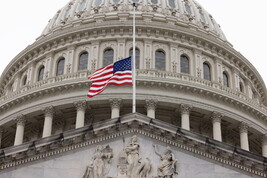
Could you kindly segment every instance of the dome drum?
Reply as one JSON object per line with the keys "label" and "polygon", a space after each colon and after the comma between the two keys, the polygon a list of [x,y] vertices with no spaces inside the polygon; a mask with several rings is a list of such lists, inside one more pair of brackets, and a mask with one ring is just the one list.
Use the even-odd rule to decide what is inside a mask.
{"label": "dome drum", "polygon": [[[152,132],[160,132],[172,135],[176,129],[176,134],[182,132],[187,136],[193,135],[193,143],[203,143],[203,139],[210,143],[214,142],[221,149],[225,143],[228,150],[237,149],[250,159],[257,157],[256,162],[267,156],[266,128],[267,110],[267,98],[265,85],[259,74],[249,61],[232,47],[211,15],[194,0],[137,0],[136,25],[136,41],[137,113],[131,113],[132,101],[132,86],[108,86],[103,93],[93,98],[86,98],[87,92],[92,83],[87,78],[97,69],[132,55],[133,51],[132,31],[132,1],[126,0],[78,0],[70,2],[58,12],[50,21],[40,37],[12,60],[3,73],[0,79],[0,124],[3,129],[0,135],[0,148],[5,151],[19,149],[35,141],[39,143],[59,138],[64,141],[63,137],[69,134],[70,138],[75,137],[73,143],[80,144],[79,139],[85,142],[86,136],[80,136],[83,129],[100,137],[110,132],[118,127],[112,125],[114,120],[119,119],[122,126],[130,120],[127,129],[136,126],[134,122],[138,122],[138,128],[154,127],[157,123],[160,129]],[[57,143],[48,147],[62,147]],[[127,122],[121,122],[120,118],[124,118]],[[98,130],[98,126],[107,128]],[[94,138],[91,134],[88,139]],[[77,139],[75,133],[79,135]]]}

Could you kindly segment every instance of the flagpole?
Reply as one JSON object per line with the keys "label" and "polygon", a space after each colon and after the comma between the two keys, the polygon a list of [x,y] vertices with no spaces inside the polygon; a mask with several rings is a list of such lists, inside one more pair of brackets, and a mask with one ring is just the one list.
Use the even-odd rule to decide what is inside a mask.
{"label": "flagpole", "polygon": [[136,56],[135,51],[136,51],[135,42],[135,30],[136,32],[135,23],[135,11],[136,5],[137,4],[133,3],[133,51],[132,58],[133,56],[132,63],[132,68],[133,84],[133,96],[132,100],[133,98],[132,105],[132,113],[135,113],[136,111],[136,71],[135,67],[136,69],[135,63],[136,61],[135,60]]}

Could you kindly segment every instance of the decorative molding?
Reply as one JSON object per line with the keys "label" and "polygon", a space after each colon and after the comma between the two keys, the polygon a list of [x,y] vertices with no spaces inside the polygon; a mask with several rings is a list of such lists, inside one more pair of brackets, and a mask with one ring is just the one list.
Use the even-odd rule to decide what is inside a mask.
{"label": "decorative molding", "polygon": [[110,103],[111,109],[118,108],[120,108],[122,104],[122,99],[112,98],[114,99],[109,99]]}
{"label": "decorative molding", "polygon": [[16,120],[17,125],[25,126],[26,120],[25,116],[21,114],[22,115],[17,116],[15,120]]}
{"label": "decorative molding", "polygon": [[87,104],[85,100],[82,101],[74,102],[74,104],[76,108],[77,111],[85,111],[86,109]]}
{"label": "decorative molding", "polygon": [[146,99],[145,101],[146,105],[145,106],[147,110],[156,110],[157,105],[158,101],[159,100],[153,99]]}
{"label": "decorative molding", "polygon": [[262,141],[262,145],[267,145],[267,134],[264,134],[261,139]]}
{"label": "decorative molding", "polygon": [[218,112],[213,112],[211,116],[211,118],[213,123],[217,122],[221,123],[222,116],[223,118],[224,116],[224,115]]}
{"label": "decorative molding", "polygon": [[43,108],[43,110],[45,117],[53,117],[53,116],[55,112],[54,107],[52,106],[47,106],[49,107]]}
{"label": "decorative molding", "polygon": [[239,128],[240,133],[247,133],[249,128],[249,125],[245,122],[241,122]]}
{"label": "decorative molding", "polygon": [[185,104],[181,104],[180,108],[181,110],[181,114],[188,114],[189,115],[192,109],[192,106]]}

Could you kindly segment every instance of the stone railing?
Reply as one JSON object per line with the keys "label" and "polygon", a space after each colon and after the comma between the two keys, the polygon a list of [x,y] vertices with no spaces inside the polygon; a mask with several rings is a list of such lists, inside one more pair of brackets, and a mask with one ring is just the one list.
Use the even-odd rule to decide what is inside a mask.
{"label": "stone railing", "polygon": [[[177,81],[184,85],[196,85],[194,86],[199,87],[216,92],[228,96],[240,101],[240,100],[260,110],[265,113],[267,112],[267,108],[259,104],[255,99],[251,99],[244,94],[228,87],[225,87],[218,83],[206,80],[186,74],[168,72],[155,70],[151,69],[151,70],[140,69],[142,70],[137,70],[137,79],[148,78],[154,78],[158,80],[164,81],[160,79],[167,79],[163,82],[173,82],[177,83]],[[39,82],[34,83],[30,85],[26,85],[18,90],[0,98],[0,106],[11,101],[17,97],[21,96],[36,90],[50,84],[51,85],[55,83],[60,83],[72,80],[79,79],[86,79],[93,72],[89,71],[78,71],[80,72],[66,74],[61,76],[51,77]]]}
{"label": "stone railing", "polygon": [[251,99],[243,93],[236,91],[235,90],[228,87],[225,87],[218,83],[206,80],[196,77],[187,74],[177,73],[172,73],[163,71],[153,70],[138,70],[137,72],[137,76],[142,78],[143,77],[161,78],[164,79],[172,80],[179,80],[181,83],[188,84],[188,83],[200,85],[205,88],[209,90],[211,89],[216,92],[235,98],[235,99],[243,101],[255,107],[255,106],[263,112],[267,113],[267,107],[264,106],[259,104],[255,99]]}

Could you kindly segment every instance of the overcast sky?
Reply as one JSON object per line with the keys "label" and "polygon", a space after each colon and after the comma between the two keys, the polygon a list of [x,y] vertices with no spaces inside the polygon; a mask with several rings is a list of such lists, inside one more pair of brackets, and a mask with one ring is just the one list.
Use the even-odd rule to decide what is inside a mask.
{"label": "overcast sky", "polygon": [[[267,5],[267,0],[200,0],[196,0],[201,4],[203,8],[207,10],[221,26],[228,40],[234,47],[238,51],[246,57],[255,67],[259,71],[266,84],[267,82],[267,58],[265,54],[267,51],[267,13],[266,9]],[[29,45],[33,43],[37,37],[39,37],[49,20],[55,15],[57,11],[70,1],[67,0],[12,0],[1,2],[0,11],[0,20],[1,24],[0,33],[0,58],[1,62],[0,69],[0,75],[9,62],[20,52]]]}

